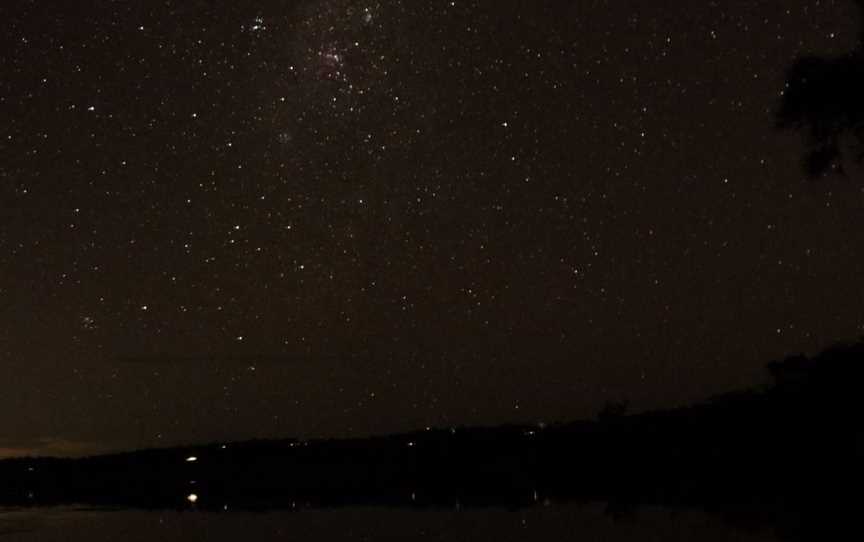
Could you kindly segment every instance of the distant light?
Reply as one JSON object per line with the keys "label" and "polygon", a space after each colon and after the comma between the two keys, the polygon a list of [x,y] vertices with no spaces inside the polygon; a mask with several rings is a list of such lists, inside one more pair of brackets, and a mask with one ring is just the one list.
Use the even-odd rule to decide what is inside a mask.
{"label": "distant light", "polygon": [[190,456],[186,458],[186,462],[195,462],[199,459],[195,456]]}
{"label": "distant light", "polygon": [[192,493],[187,496],[187,501],[194,504],[195,503],[198,501],[198,497],[196,494]]}
{"label": "distant light", "polygon": [[409,441],[407,444],[408,447],[414,447],[415,443],[413,441]]}

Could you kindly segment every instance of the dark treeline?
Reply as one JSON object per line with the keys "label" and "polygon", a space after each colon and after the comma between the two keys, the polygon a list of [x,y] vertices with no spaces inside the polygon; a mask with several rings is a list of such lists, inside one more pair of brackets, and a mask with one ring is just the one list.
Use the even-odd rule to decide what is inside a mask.
{"label": "dark treeline", "polygon": [[546,426],[438,429],[394,436],[346,440],[274,440],[143,451],[81,459],[17,459],[0,462],[0,505],[29,506],[76,504],[153,508],[196,508],[204,510],[294,508],[356,505],[423,506],[525,506],[565,500],[602,500],[610,503],[610,511],[622,515],[640,504],[705,508],[743,526],[778,528],[791,539],[824,539],[828,529],[852,523],[861,501],[856,495],[863,482],[861,463],[864,456],[861,389],[864,372],[864,343],[830,349],[814,358],[794,357],[768,365],[774,383],[766,389],[730,393],[690,407],[630,415],[612,407],[596,420]]}

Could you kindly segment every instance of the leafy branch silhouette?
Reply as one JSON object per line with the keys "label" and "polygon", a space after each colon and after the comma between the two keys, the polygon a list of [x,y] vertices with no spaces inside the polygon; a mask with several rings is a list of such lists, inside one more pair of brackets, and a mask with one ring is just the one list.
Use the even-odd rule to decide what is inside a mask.
{"label": "leafy branch silhouette", "polygon": [[[795,129],[803,132],[808,147],[804,159],[804,169],[809,178],[814,179],[833,173],[845,176],[847,171],[846,165],[851,161],[860,164],[864,159],[864,34],[861,34],[857,48],[846,54],[835,56],[804,56],[799,58],[787,69],[785,86],[782,99],[776,114],[777,129]],[[863,21],[864,19],[864,0],[856,0]]]}

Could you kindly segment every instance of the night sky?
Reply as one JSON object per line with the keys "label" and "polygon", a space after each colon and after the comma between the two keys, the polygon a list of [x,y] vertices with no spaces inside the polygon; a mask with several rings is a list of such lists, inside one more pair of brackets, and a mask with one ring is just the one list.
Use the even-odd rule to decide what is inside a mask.
{"label": "night sky", "polygon": [[594,416],[607,402],[628,400],[633,411],[678,405],[765,381],[764,363],[797,352],[811,353],[864,333],[862,189],[857,170],[813,181],[802,168],[803,134],[775,129],[787,68],[801,55],[835,55],[858,47],[859,15],[851,0],[780,1],[470,0],[443,1],[274,0],[250,2],[61,0],[3,0],[0,11],[0,455],[32,453],[66,454],[256,437],[358,436],[433,427],[563,421]]}

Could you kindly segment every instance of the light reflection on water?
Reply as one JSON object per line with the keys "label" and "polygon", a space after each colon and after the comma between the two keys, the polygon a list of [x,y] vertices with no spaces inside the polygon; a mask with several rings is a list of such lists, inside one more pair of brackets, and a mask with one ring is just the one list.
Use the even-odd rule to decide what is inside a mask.
{"label": "light reflection on water", "polygon": [[201,512],[192,507],[181,511],[104,510],[88,508],[10,509],[0,510],[0,540],[29,542],[159,541],[171,541],[302,540],[306,542],[439,540],[475,542],[479,539],[502,541],[540,541],[583,540],[612,542],[656,540],[671,541],[735,541],[748,542],[779,540],[768,531],[744,532],[724,523],[718,518],[699,511],[643,508],[622,519],[617,519],[606,513],[604,503],[558,505],[511,510],[501,509],[415,509],[355,508],[265,512]]}

